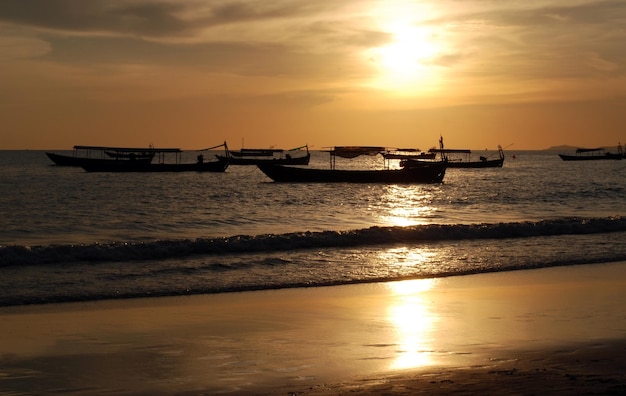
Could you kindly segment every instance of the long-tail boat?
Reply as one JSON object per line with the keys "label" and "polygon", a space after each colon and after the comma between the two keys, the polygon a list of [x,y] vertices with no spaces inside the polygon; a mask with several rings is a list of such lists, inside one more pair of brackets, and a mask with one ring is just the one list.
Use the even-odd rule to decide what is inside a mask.
{"label": "long-tail boat", "polygon": [[347,158],[354,158],[364,155],[377,155],[386,151],[386,147],[364,146],[338,146],[329,150],[331,163],[330,169],[326,169],[279,165],[270,163],[257,164],[258,168],[271,179],[276,182],[303,183],[386,183],[395,184],[418,183],[442,183],[447,166],[445,161],[433,161],[405,162],[403,166],[397,169],[386,168],[382,169],[336,169],[336,157]]}
{"label": "long-tail boat", "polygon": [[[157,162],[148,162],[136,159],[124,160],[104,160],[96,162],[87,161],[81,164],[81,167],[88,172],[224,172],[228,167],[230,158],[228,156],[212,161],[204,161],[204,154],[197,155],[196,162],[189,162],[183,163],[181,159],[183,150],[179,149],[154,149]],[[224,147],[225,152],[228,152],[226,142],[216,146],[200,150],[194,150],[201,152],[215,149],[220,147]],[[173,154],[174,160],[170,158]]]}

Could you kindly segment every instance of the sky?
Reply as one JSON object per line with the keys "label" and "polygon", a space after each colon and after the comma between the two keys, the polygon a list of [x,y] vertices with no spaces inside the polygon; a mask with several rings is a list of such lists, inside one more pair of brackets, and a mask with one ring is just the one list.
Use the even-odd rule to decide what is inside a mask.
{"label": "sky", "polygon": [[344,144],[430,149],[442,135],[448,148],[494,149],[499,145],[516,150],[541,149],[563,144],[581,147],[615,146],[626,141],[626,0],[483,0],[379,1],[359,0],[325,1],[257,0],[1,0],[0,5],[0,149],[70,149],[75,145],[146,146],[202,149],[227,141],[230,149],[268,147],[291,148],[307,144],[314,150]]}

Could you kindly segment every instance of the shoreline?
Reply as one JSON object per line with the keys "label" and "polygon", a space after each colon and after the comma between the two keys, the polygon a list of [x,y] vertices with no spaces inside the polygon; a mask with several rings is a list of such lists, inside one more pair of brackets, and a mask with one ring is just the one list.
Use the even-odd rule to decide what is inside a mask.
{"label": "shoreline", "polygon": [[592,392],[625,392],[626,353],[626,318],[622,304],[626,296],[626,262],[618,262],[382,283],[188,296],[0,308],[0,393],[161,394],[375,394],[379,393],[438,394],[505,393],[514,394]]}
{"label": "shoreline", "polygon": [[620,339],[570,345],[563,345],[559,348],[530,351],[511,351],[506,358],[501,358],[483,365],[474,365],[467,367],[435,367],[419,371],[395,374],[375,378],[369,377],[350,382],[321,385],[293,392],[286,389],[277,389],[267,392],[273,394],[327,395],[356,395],[379,394],[410,395],[472,395],[476,394],[521,395],[536,395],[540,394],[561,395],[600,394],[626,394],[626,340]]}

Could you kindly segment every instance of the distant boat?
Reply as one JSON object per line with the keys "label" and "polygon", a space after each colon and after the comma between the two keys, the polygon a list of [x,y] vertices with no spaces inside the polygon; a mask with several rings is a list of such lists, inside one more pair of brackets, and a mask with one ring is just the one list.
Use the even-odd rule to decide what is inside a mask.
{"label": "distant boat", "polygon": [[[183,151],[179,149],[154,149],[159,162],[155,163],[148,161],[127,159],[123,160],[103,160],[95,162],[89,161],[81,163],[81,167],[88,172],[224,172],[227,168],[229,164],[229,158],[227,157],[205,162],[203,154],[197,155],[197,162],[185,163],[181,163],[181,155]],[[205,151],[214,149],[220,147],[224,147],[227,152],[226,142],[219,145],[198,151]],[[174,162],[166,162],[166,154],[173,154],[175,158]]]}
{"label": "distant boat", "polygon": [[163,152],[169,150],[180,150],[178,149],[168,149],[164,148],[156,149],[152,147],[144,148],[115,147],[109,146],[90,146],[74,145],[72,155],[64,155],[51,152],[45,152],[49,159],[57,166],[82,166],[82,164],[88,162],[92,163],[101,161],[105,161],[115,160],[137,160],[150,162],[154,156],[156,152]]}
{"label": "distant boat", "polygon": [[[498,158],[494,159],[490,159],[485,156],[479,156],[479,160],[473,160],[471,157],[471,149],[445,149],[443,143],[443,138],[440,137],[440,149],[432,148],[428,151],[431,153],[438,154],[447,160],[449,168],[487,168],[502,167],[505,159],[502,147],[498,144]],[[458,154],[463,154],[464,158],[458,156]]]}
{"label": "distant boat", "polygon": [[571,155],[563,154],[558,154],[561,159],[565,161],[578,161],[601,160],[621,160],[623,157],[623,155],[621,143],[619,143],[617,147],[617,153],[612,153],[608,152],[603,148],[580,148],[576,149],[575,154]]}
{"label": "distant boat", "polygon": [[257,165],[259,169],[271,179],[276,182],[301,183],[386,183],[395,184],[418,183],[439,183],[443,181],[446,169],[446,161],[425,161],[414,164],[407,164],[399,169],[375,169],[353,170],[340,170],[335,168],[335,157],[350,158],[355,158],[361,155],[376,155],[385,151],[385,147],[363,146],[338,146],[329,151],[331,158],[331,169],[325,169],[287,166],[265,163]]}
{"label": "distant boat", "polygon": [[218,158],[222,159],[229,158],[230,165],[255,165],[267,163],[286,165],[308,165],[311,156],[307,145],[288,150],[278,149],[242,149],[239,151],[228,151],[225,156],[217,155]]}

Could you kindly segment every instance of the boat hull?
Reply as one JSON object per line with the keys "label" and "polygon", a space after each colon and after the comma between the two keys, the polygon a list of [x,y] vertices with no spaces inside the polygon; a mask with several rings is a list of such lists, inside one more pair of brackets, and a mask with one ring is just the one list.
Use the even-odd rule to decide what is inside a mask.
{"label": "boat hull", "polygon": [[90,167],[104,165],[108,166],[112,163],[117,164],[129,164],[133,163],[136,165],[149,165],[153,158],[139,158],[134,160],[128,159],[115,159],[93,158],[69,156],[46,152],[46,155],[58,166],[70,166],[81,167],[85,165]]}
{"label": "boat hull", "polygon": [[53,163],[58,166],[80,166],[82,158],[77,158],[77,157],[61,155],[53,153],[47,152],[45,153]]}
{"label": "boat hull", "polygon": [[85,163],[80,166],[88,172],[224,172],[230,163],[226,160],[220,160],[208,162],[196,163],[175,164],[159,163],[142,163],[127,161],[103,160],[107,162],[89,163]]}
{"label": "boat hull", "polygon": [[448,163],[448,168],[494,168],[503,166],[504,159],[500,157],[500,159],[480,161],[465,161],[467,162],[459,161],[460,162],[450,161]]}
{"label": "boat hull", "polygon": [[445,175],[446,165],[444,162],[433,162],[414,167],[407,167],[400,169],[362,170],[347,170],[306,168],[294,167],[271,164],[261,164],[257,165],[262,172],[271,179],[276,182],[301,183],[386,183],[395,184],[418,183],[441,183]]}
{"label": "boat hull", "polygon": [[621,160],[623,155],[607,153],[603,155],[572,155],[558,154],[561,159],[565,161],[579,161],[602,160]]}

